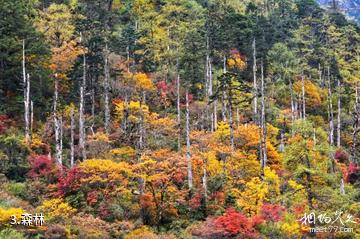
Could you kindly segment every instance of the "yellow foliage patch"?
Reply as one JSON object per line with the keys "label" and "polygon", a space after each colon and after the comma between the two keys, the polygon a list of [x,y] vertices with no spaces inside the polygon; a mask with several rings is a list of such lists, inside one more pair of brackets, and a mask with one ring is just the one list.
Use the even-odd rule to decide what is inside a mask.
{"label": "yellow foliage patch", "polygon": [[265,168],[265,178],[262,182],[259,177],[253,177],[250,181],[246,182],[244,191],[236,190],[232,192],[235,193],[235,197],[237,198],[236,202],[237,206],[250,216],[253,216],[259,213],[262,206],[264,202],[269,200],[271,196],[275,196],[280,194],[280,180],[274,171],[268,168]]}
{"label": "yellow foliage patch", "polygon": [[135,81],[135,86],[143,90],[150,91],[151,91],[155,89],[154,85],[150,78],[144,73],[137,73],[134,75]]}
{"label": "yellow foliage patch", "polygon": [[59,198],[54,198],[56,199],[45,200],[37,209],[37,211],[43,213],[46,218],[44,219],[47,221],[70,219],[72,215],[76,212],[76,209],[72,208],[70,205]]}
{"label": "yellow foliage patch", "polygon": [[153,232],[152,232],[150,228],[146,226],[144,226],[142,227],[137,229],[131,232],[124,237],[124,239],[158,239],[159,237]]}
{"label": "yellow foliage patch", "polygon": [[116,148],[111,150],[110,152],[112,155],[126,158],[130,158],[135,156],[136,154],[136,150],[129,146],[125,146],[127,147]]}
{"label": "yellow foliage patch", "polygon": [[215,133],[215,136],[219,139],[223,139],[229,136],[230,134],[230,128],[228,123],[223,121],[219,121],[221,122],[218,122],[217,129]]}
{"label": "yellow foliage patch", "polygon": [[[304,80],[304,84],[306,101],[307,105],[311,106],[312,107],[320,106],[321,104],[321,98],[322,90],[317,86],[309,80]],[[302,93],[302,81],[300,80],[301,81],[296,81],[293,86],[295,93],[298,95]]]}
{"label": "yellow foliage patch", "polygon": [[22,214],[26,213],[20,208],[12,208],[6,209],[0,208],[0,225],[3,224],[8,224],[11,220],[11,216],[15,215],[17,219],[20,219]]}

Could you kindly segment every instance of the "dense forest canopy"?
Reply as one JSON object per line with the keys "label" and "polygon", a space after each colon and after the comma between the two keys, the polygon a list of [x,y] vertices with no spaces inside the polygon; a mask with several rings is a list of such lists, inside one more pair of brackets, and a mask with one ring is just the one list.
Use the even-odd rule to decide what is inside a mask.
{"label": "dense forest canopy", "polygon": [[[360,232],[360,111],[359,98],[360,76],[360,28],[356,22],[343,15],[345,1],[320,1],[322,8],[316,0],[29,0],[1,0],[0,5],[0,238],[100,238],[215,238],[359,238]],[[43,225],[39,227],[37,217],[26,224],[22,219],[26,213],[44,215]],[[328,225],[337,226],[337,231],[329,229]]]}

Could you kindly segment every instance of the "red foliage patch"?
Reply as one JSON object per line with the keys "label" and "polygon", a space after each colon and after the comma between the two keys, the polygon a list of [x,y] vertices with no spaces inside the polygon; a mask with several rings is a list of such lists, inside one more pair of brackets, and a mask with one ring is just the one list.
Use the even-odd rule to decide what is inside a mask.
{"label": "red foliage patch", "polygon": [[157,85],[158,90],[162,91],[160,92],[164,92],[166,93],[168,89],[168,87],[165,81],[166,80],[162,80],[158,82]]}
{"label": "red foliage patch", "polygon": [[69,170],[60,177],[57,185],[59,194],[62,196],[65,196],[70,193],[79,189],[81,185],[77,184],[79,178],[81,177],[79,169],[76,167],[74,167]]}
{"label": "red foliage patch", "polygon": [[299,204],[293,207],[293,213],[297,216],[303,215],[305,211],[306,206],[303,204]]}
{"label": "red foliage patch", "polygon": [[337,149],[334,156],[336,160],[337,159],[340,162],[344,163],[348,161],[349,160],[349,156],[348,155],[345,151],[341,149]]}
{"label": "red foliage patch", "polygon": [[357,166],[352,163],[350,163],[346,172],[345,173],[344,177],[346,182],[351,183],[355,183],[358,179],[359,181],[360,175],[360,166]]}
{"label": "red foliage patch", "polygon": [[175,171],[177,172],[174,172],[173,176],[171,177],[174,183],[180,185],[178,184],[182,184],[184,182],[186,175],[184,174],[185,173],[179,170]]}
{"label": "red foliage patch", "polygon": [[89,205],[93,205],[97,203],[98,199],[97,201],[98,196],[98,192],[94,191],[90,191],[92,192],[88,192],[87,197],[87,202]]}
{"label": "red foliage patch", "polygon": [[0,115],[0,134],[4,133],[6,129],[8,129],[12,123],[12,121],[8,116],[4,115]]}
{"label": "red foliage patch", "polygon": [[261,209],[261,216],[264,220],[268,221],[277,222],[282,220],[283,219],[283,215],[286,209],[283,206],[274,204],[264,204]]}
{"label": "red foliage patch", "polygon": [[194,230],[193,234],[202,238],[212,239],[219,238],[244,238],[251,239],[260,238],[260,236],[256,230],[255,226],[263,222],[260,217],[252,218],[247,218],[244,214],[237,212],[234,208],[229,208],[223,215],[218,217],[208,218],[206,222],[199,227]]}
{"label": "red foliage patch", "polygon": [[51,158],[47,155],[37,155],[29,157],[30,166],[30,170],[28,173],[29,178],[43,179],[47,180],[50,183],[56,181],[59,176],[59,171],[55,164],[53,162]]}
{"label": "red foliage patch", "polygon": [[198,209],[201,205],[201,201],[202,197],[203,197],[201,192],[197,192],[191,199],[189,203],[190,208],[194,209]]}

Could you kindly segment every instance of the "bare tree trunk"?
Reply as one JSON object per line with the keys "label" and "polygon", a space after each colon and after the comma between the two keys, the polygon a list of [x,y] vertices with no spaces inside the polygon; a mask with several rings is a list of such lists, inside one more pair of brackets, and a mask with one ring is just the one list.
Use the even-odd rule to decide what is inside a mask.
{"label": "bare tree trunk", "polygon": [[126,47],[127,59],[127,71],[129,74],[130,70],[130,57],[129,46]]}
{"label": "bare tree trunk", "polygon": [[177,98],[177,118],[178,136],[178,151],[182,150],[181,149],[181,117],[180,100],[180,77],[178,73],[177,78],[176,84]]}
{"label": "bare tree trunk", "polygon": [[237,123],[236,121],[237,125],[236,124],[237,128],[240,126],[240,116],[239,109],[237,106],[236,111],[236,119]]}
{"label": "bare tree trunk", "polygon": [[330,118],[329,119],[329,139],[330,145],[334,145],[334,126],[333,113],[332,96],[331,86],[330,75],[330,70],[328,66],[328,94],[329,114]]}
{"label": "bare tree trunk", "polygon": [[[142,92],[144,98],[140,99],[140,121],[138,125],[138,129],[139,137],[137,154],[138,156],[138,163],[142,163],[142,158],[144,147],[144,139],[145,135],[144,124],[144,113],[142,109],[142,104],[143,106],[145,100],[144,92]],[[143,177],[139,177],[138,179],[139,187],[139,193],[140,199],[143,197],[145,189],[145,181]],[[140,218],[143,222],[144,218],[144,209],[145,208],[141,207],[140,214]]]}
{"label": "bare tree trunk", "polygon": [[139,133],[140,131],[139,143],[139,147],[141,151],[143,150],[144,146],[145,132],[145,128],[144,123],[145,125],[144,118],[144,114],[142,110],[142,105],[145,105],[146,99],[145,95],[145,91],[143,91],[142,94],[142,98],[140,107],[141,109],[141,115],[140,126]]}
{"label": "bare tree trunk", "polygon": [[[209,83],[208,94],[210,98],[213,94],[213,90],[212,73],[212,61],[210,57],[209,60]],[[214,132],[216,128],[215,121],[215,116],[216,112],[215,111],[216,107],[215,105],[212,111],[210,107],[210,112],[213,111],[211,114],[211,132]],[[214,104],[218,103],[217,102],[216,99],[213,103]]]}
{"label": "bare tree trunk", "polygon": [[63,126],[63,119],[61,115],[60,115],[59,119],[60,133],[60,144],[61,160],[62,160],[63,144],[63,129],[64,131]]}
{"label": "bare tree trunk", "polygon": [[294,98],[293,87],[292,81],[290,78],[289,81],[290,94],[291,104],[291,121],[293,126],[295,119],[296,121],[295,108]]}
{"label": "bare tree trunk", "polygon": [[[222,121],[227,121],[226,112],[226,93],[223,88],[222,91],[222,96],[221,100],[222,106]],[[226,62],[227,60],[225,55],[224,54],[223,65],[223,73],[224,75],[227,71],[226,66]]]}
{"label": "bare tree trunk", "polygon": [[252,121],[256,122],[257,120],[256,118],[258,113],[257,112],[257,96],[258,92],[257,85],[257,68],[256,51],[256,40],[254,37],[252,45],[253,51],[253,114],[254,120]]}
{"label": "bare tree trunk", "polygon": [[25,140],[27,144],[29,144],[31,140],[30,135],[30,124],[29,120],[30,114],[29,115],[30,101],[30,79],[29,74],[26,73],[26,69],[25,50],[25,40],[23,40],[22,59],[22,68],[23,78],[24,98],[24,111],[25,131]]}
{"label": "bare tree trunk", "polygon": [[280,141],[279,152],[283,153],[284,151],[285,146],[284,143],[284,131],[285,130],[281,129],[280,136]]}
{"label": "bare tree trunk", "polygon": [[56,152],[55,154],[56,162],[61,171],[62,169],[62,160],[61,141],[61,128],[60,123],[61,125],[60,118],[58,115],[57,107],[58,99],[58,78],[56,74],[55,76],[55,82],[54,101],[53,109],[54,111],[54,117],[53,115],[54,121],[55,141],[55,146]]}
{"label": "bare tree trunk", "polygon": [[[206,115],[207,119],[206,120],[207,126],[209,122],[210,124],[210,131],[213,132],[214,130],[214,124],[213,113],[211,113],[212,109],[211,110],[210,98],[212,95],[212,72],[211,59],[209,53],[209,37],[207,37],[206,48],[207,48],[206,55],[206,66],[205,85],[205,101],[207,102],[206,109]],[[210,123],[209,121],[210,119]]]}
{"label": "bare tree trunk", "polygon": [[317,129],[313,128],[313,139],[314,145],[315,147],[317,142],[316,137],[316,130]]}
{"label": "bare tree trunk", "polygon": [[217,100],[214,100],[214,113],[213,111],[214,117],[214,131],[216,131],[217,127],[218,120],[217,119]]}
{"label": "bare tree trunk", "polygon": [[108,61],[109,53],[108,46],[107,42],[105,46],[104,61],[104,98],[105,110],[104,108],[105,120],[104,125],[106,134],[109,135],[110,131],[110,107],[109,103],[110,99],[109,95],[110,85],[109,63]]}
{"label": "bare tree trunk", "polygon": [[30,112],[31,110],[30,119],[30,139],[32,138],[33,130],[34,116],[33,112],[34,110],[33,101],[31,101],[30,106]]}
{"label": "bare tree trunk", "polygon": [[56,152],[55,156],[56,158],[56,162],[59,168],[61,169],[62,167],[62,160],[61,143],[61,136],[60,121],[56,113],[54,113],[54,117],[55,135],[55,144]]}
{"label": "bare tree trunk", "polygon": [[303,107],[302,100],[302,96],[303,95],[299,94],[298,98],[298,102],[297,106],[298,104],[298,109],[299,119],[303,119],[303,114],[302,105]]}
{"label": "bare tree trunk", "polygon": [[343,195],[345,195],[345,186],[344,181],[345,180],[341,179],[340,186],[340,193]]}
{"label": "bare tree trunk", "polygon": [[322,78],[322,71],[320,63],[319,63],[318,68],[319,78],[319,82],[321,85],[322,90],[325,86],[325,83]]}
{"label": "bare tree trunk", "polygon": [[[211,132],[214,132],[216,127],[215,124],[215,114],[216,114],[214,110],[216,108],[215,105],[213,109],[212,110],[210,106],[210,110],[211,114],[210,112],[211,129]],[[209,77],[209,93],[208,91],[209,96],[212,96],[213,92],[212,87],[213,87],[212,80],[211,65],[211,61],[210,59],[209,66],[210,64]],[[216,104],[216,101],[214,101],[213,104]]]}
{"label": "bare tree trunk", "polygon": [[337,104],[338,108],[337,119],[337,147],[341,147],[341,87],[339,78],[337,79],[338,93],[338,97]]}
{"label": "bare tree trunk", "polygon": [[[211,119],[212,127],[211,132],[215,131],[217,127],[217,99],[215,99],[213,103],[213,110]],[[212,66],[212,60],[213,59],[209,58],[209,96],[212,96],[213,94],[213,83]]]}
{"label": "bare tree trunk", "polygon": [[266,134],[267,134],[266,130],[266,126],[265,107],[265,101],[264,82],[264,73],[263,64],[261,61],[261,135],[260,135],[262,139],[261,138],[262,148],[261,146],[262,152],[261,151],[262,157],[261,166],[261,170],[260,174],[262,179],[264,179],[264,170],[266,166],[267,160],[267,155],[266,138]]}
{"label": "bare tree trunk", "polygon": [[301,77],[302,81],[302,109],[303,113],[302,113],[303,115],[302,116],[305,121],[306,117],[306,108],[305,93],[305,86],[304,77],[303,73]]}
{"label": "bare tree trunk", "polygon": [[306,141],[304,145],[305,149],[305,163],[308,170],[307,169],[305,173],[306,179],[305,186],[305,190],[307,194],[307,199],[309,208],[312,210],[313,208],[313,200],[314,196],[312,190],[312,177],[310,171],[312,167],[311,166],[310,160],[307,152],[308,152]]}
{"label": "bare tree trunk", "polygon": [[85,94],[84,92],[86,88],[86,58],[84,53],[83,60],[83,80],[80,89],[80,97],[79,116],[79,147],[82,159],[82,160],[86,160],[86,151],[85,140],[86,136],[85,127],[85,109],[84,111],[85,105],[85,100],[84,98]]}
{"label": "bare tree trunk", "polygon": [[93,136],[95,134],[94,130],[95,118],[95,90],[93,85],[92,84],[91,97],[91,115],[92,120],[90,129]]}
{"label": "bare tree trunk", "polygon": [[186,154],[187,164],[188,182],[188,186],[190,190],[192,189],[193,185],[192,169],[192,165],[190,149],[190,125],[189,106],[189,98],[188,91],[186,88]]}
{"label": "bare tree trunk", "polygon": [[234,131],[233,120],[233,116],[232,101],[230,93],[229,96],[229,119],[230,135],[230,141],[231,151],[234,152]]}
{"label": "bare tree trunk", "polygon": [[124,115],[123,124],[123,129],[125,133],[126,135],[127,133],[127,127],[128,129],[127,125],[129,113],[128,104],[128,96],[127,92],[125,92],[124,101],[124,113],[123,111]]}
{"label": "bare tree trunk", "polygon": [[358,90],[358,85],[356,85],[355,92],[355,99],[353,115],[353,130],[352,137],[353,141],[352,146],[351,152],[352,150],[352,158],[351,160],[354,165],[358,165],[357,152],[358,142],[359,124],[359,109]]}
{"label": "bare tree trunk", "polygon": [[[141,101],[140,99],[140,114],[139,133],[139,163],[143,162],[141,157],[143,152],[144,146],[145,129],[144,122],[144,113],[142,109],[142,105],[145,103],[145,99],[144,92],[142,92],[143,97]],[[141,177],[140,179],[140,184],[139,182],[140,190],[140,195],[143,195],[145,187],[144,182],[144,181]]]}
{"label": "bare tree trunk", "polygon": [[75,126],[75,122],[74,109],[72,106],[70,116],[71,120],[70,133],[71,140],[70,138],[70,167],[73,168],[74,166],[74,136]]}
{"label": "bare tree trunk", "polygon": [[208,199],[207,190],[207,176],[206,163],[204,163],[203,173],[202,184],[203,184],[202,187],[203,185],[204,196],[205,206],[207,203],[207,197]]}

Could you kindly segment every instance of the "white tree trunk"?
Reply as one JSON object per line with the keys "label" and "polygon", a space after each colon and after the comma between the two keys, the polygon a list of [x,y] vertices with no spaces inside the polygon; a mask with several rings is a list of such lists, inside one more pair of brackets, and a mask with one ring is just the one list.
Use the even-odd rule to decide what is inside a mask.
{"label": "white tree trunk", "polygon": [[239,109],[237,106],[236,111],[236,127],[238,128],[240,125],[240,116]]}
{"label": "white tree trunk", "polygon": [[204,163],[202,183],[204,194],[205,205],[206,205],[208,196],[207,193],[207,176],[206,163]]}
{"label": "white tree trunk", "polygon": [[[222,121],[227,121],[226,112],[226,94],[224,90],[222,88],[222,97],[221,101],[222,107],[221,111],[222,115]],[[223,65],[223,73],[224,75],[227,71],[226,66],[226,62],[227,60],[225,55],[224,54]]]}
{"label": "white tree trunk", "polygon": [[94,129],[95,121],[95,90],[93,85],[92,84],[91,97],[91,116],[92,116],[91,118],[92,120],[90,129],[93,136],[94,135],[95,135]]}
{"label": "white tree trunk", "polygon": [[60,139],[61,135],[60,128],[60,122],[58,118],[57,113],[54,113],[54,118],[55,136],[55,147],[56,151],[55,154],[56,162],[59,168],[61,169],[62,167],[62,159],[61,144]]}
{"label": "white tree trunk", "polygon": [[345,180],[341,179],[340,186],[340,193],[343,195],[345,195],[345,186],[344,181]]}
{"label": "white tree trunk", "polygon": [[[213,103],[212,123],[212,127],[211,132],[216,131],[217,125],[217,99],[215,99]],[[212,96],[213,94],[213,81],[212,64],[212,60],[213,59],[209,58],[209,95]]]}
{"label": "white tree trunk", "polygon": [[[215,99],[213,103],[213,111],[211,117],[211,132],[213,132],[216,130],[217,124],[217,100]],[[208,95],[211,96],[213,95],[213,83],[212,66],[212,60],[210,56],[209,61],[209,84]]]}
{"label": "white tree trunk", "polygon": [[214,131],[213,122],[213,117],[211,111],[210,102],[210,98],[212,94],[213,93],[209,93],[212,91],[211,86],[212,88],[211,75],[211,62],[209,54],[209,37],[207,37],[206,46],[206,57],[205,64],[206,62],[205,81],[205,102],[207,103],[206,108],[206,124],[207,130],[210,122],[210,131],[212,132]]}
{"label": "white tree trunk", "polygon": [[340,81],[341,80],[337,79],[338,93],[338,99],[337,104],[338,109],[337,118],[337,147],[341,147],[341,88]]}
{"label": "white tree trunk", "polygon": [[320,63],[318,67],[319,79],[319,83],[321,84],[321,88],[323,88],[325,85],[324,80],[323,82],[322,73],[321,67]]}
{"label": "white tree trunk", "polygon": [[230,135],[230,142],[231,150],[233,153],[235,148],[234,145],[234,134],[233,117],[233,112],[231,100],[231,98],[229,95],[229,119]]}
{"label": "white tree trunk", "polygon": [[217,117],[217,100],[214,100],[214,110],[213,114],[214,120],[214,131],[216,131],[217,127],[218,120]]}
{"label": "white tree trunk", "polygon": [[127,71],[129,74],[130,70],[130,57],[129,46],[126,47],[127,59]]}
{"label": "white tree trunk", "polygon": [[313,128],[313,139],[314,145],[315,147],[317,142],[316,137],[316,130],[317,129]]}
{"label": "white tree trunk", "polygon": [[190,149],[190,125],[189,106],[189,96],[187,88],[186,91],[186,154],[187,166],[188,182],[188,186],[190,190],[192,189],[193,185],[192,166],[192,163]]}
{"label": "white tree trunk", "polygon": [[180,100],[180,77],[178,73],[176,82],[177,106],[177,118],[178,136],[178,151],[182,150],[181,149],[181,117]]}
{"label": "white tree trunk", "polygon": [[22,72],[23,76],[24,102],[24,110],[25,136],[25,140],[27,144],[29,144],[31,140],[30,135],[30,116],[29,112],[30,104],[30,79],[29,74],[26,73],[26,69],[25,50],[25,40],[23,40],[22,59]]}
{"label": "white tree trunk", "polygon": [[261,135],[260,135],[262,139],[261,138],[262,148],[261,146],[262,151],[261,153],[262,155],[261,160],[262,158],[261,165],[261,171],[260,173],[262,178],[264,178],[264,170],[266,166],[267,160],[267,156],[266,137],[266,126],[265,107],[265,100],[264,81],[264,74],[263,63],[261,63],[261,125]]}
{"label": "white tree trunk", "polygon": [[293,126],[295,119],[296,121],[295,104],[294,99],[293,86],[292,81],[293,80],[289,79],[290,96],[291,102],[291,121]]}
{"label": "white tree trunk", "polygon": [[109,94],[110,88],[110,82],[109,65],[108,58],[109,54],[108,45],[107,42],[105,46],[104,61],[104,101],[105,107],[104,105],[105,111],[104,110],[105,120],[104,125],[106,134],[108,134],[109,136],[110,130],[110,102],[110,98]]}
{"label": "white tree trunk", "polygon": [[58,101],[58,87],[59,81],[57,75],[55,75],[55,83],[54,100],[53,111],[54,111],[53,115],[54,121],[55,141],[55,151],[56,149],[55,156],[56,162],[61,171],[62,169],[62,160],[61,141],[61,132],[60,119],[58,115],[57,107]]}
{"label": "white tree trunk", "polygon": [[33,130],[34,116],[33,112],[34,110],[33,101],[31,101],[30,106],[31,115],[30,116],[30,140],[32,137]]}
{"label": "white tree trunk", "polygon": [[256,119],[258,113],[257,112],[257,96],[258,92],[257,85],[257,68],[256,51],[256,41],[254,37],[252,45],[253,51],[253,108],[254,122],[258,121]]}
{"label": "white tree trunk", "polygon": [[74,137],[75,125],[75,121],[74,108],[71,108],[70,119],[71,117],[70,135],[71,139],[70,140],[70,167],[73,168],[74,166]]}
{"label": "white tree trunk", "polygon": [[352,151],[351,154],[352,154],[351,161],[354,165],[357,165],[358,160],[357,157],[358,138],[359,130],[359,109],[358,90],[358,85],[356,85],[355,90],[355,99],[353,115],[353,125],[352,142],[353,140],[351,151]]}
{"label": "white tree trunk", "polygon": [[85,101],[84,96],[85,98],[85,93],[84,93],[86,86],[86,58],[84,53],[83,60],[83,80],[80,89],[80,96],[79,115],[79,147],[82,159],[82,160],[86,160],[86,145],[85,140],[86,136],[85,129],[85,112],[84,107]]}
{"label": "white tree trunk", "polygon": [[144,114],[142,110],[142,105],[145,104],[145,93],[143,90],[142,95],[142,100],[140,102],[140,112],[141,116],[140,117],[139,132],[139,148],[141,152],[143,150],[144,142],[145,133],[144,118]]}
{"label": "white tree trunk", "polygon": [[31,142],[31,129],[30,131],[31,124],[31,120],[30,109],[31,105],[30,94],[30,75],[28,74],[27,73],[26,92],[25,108],[26,114],[26,128],[27,134],[26,138],[27,142]]}
{"label": "white tree trunk", "polygon": [[280,139],[279,152],[283,153],[284,151],[285,146],[284,143],[284,130],[282,129],[280,133]]}
{"label": "white tree trunk", "polygon": [[60,147],[61,157],[62,159],[63,145],[63,119],[61,115],[60,115],[59,119],[60,133],[60,141],[59,139],[60,143]]}
{"label": "white tree trunk", "polygon": [[305,121],[306,117],[306,108],[305,93],[305,86],[304,77],[303,73],[301,77],[302,83],[302,117]]}
{"label": "white tree trunk", "polygon": [[328,95],[329,113],[329,117],[330,115],[329,122],[329,139],[330,145],[334,145],[334,120],[333,113],[332,96],[331,84],[330,77],[330,70],[328,66]]}
{"label": "white tree trunk", "polygon": [[298,108],[298,101],[296,98],[294,101],[294,116],[295,120],[298,119],[299,115]]}

